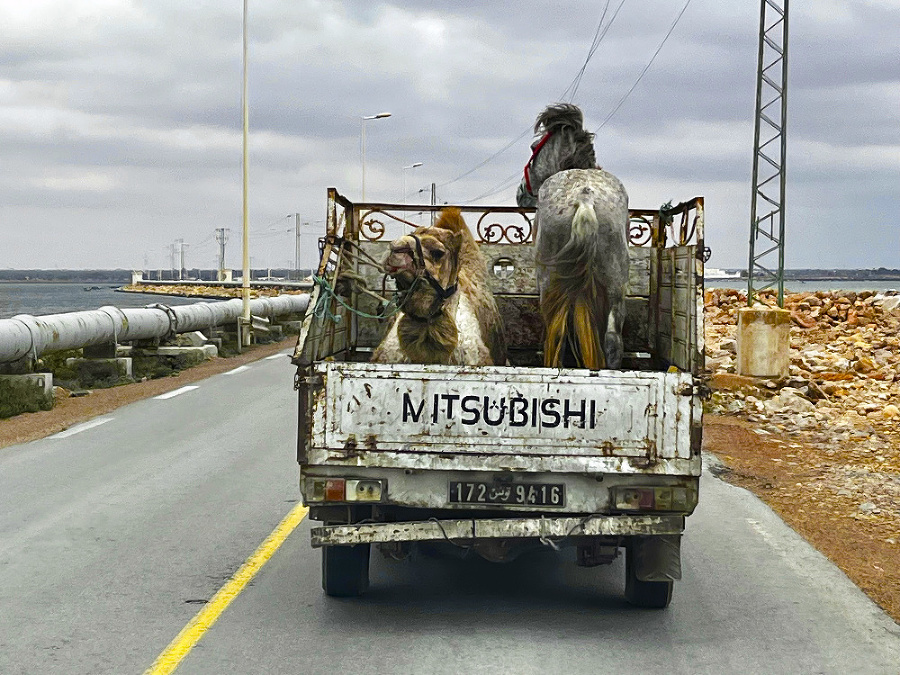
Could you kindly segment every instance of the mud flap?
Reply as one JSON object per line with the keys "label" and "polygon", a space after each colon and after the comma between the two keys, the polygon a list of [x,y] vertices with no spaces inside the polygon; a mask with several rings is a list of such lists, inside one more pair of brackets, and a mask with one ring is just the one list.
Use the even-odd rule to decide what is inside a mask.
{"label": "mud flap", "polygon": [[655,536],[635,536],[631,542],[631,555],[633,556],[635,576],[638,581],[661,581],[680,580],[682,576],[680,554],[681,535],[659,535]]}

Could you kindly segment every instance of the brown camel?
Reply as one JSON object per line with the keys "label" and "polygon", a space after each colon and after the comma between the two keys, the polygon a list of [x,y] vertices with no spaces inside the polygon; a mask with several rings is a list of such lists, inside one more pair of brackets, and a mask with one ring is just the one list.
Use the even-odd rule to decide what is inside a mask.
{"label": "brown camel", "polygon": [[486,262],[459,209],[446,208],[434,226],[420,228],[393,241],[384,268],[394,278],[401,295],[401,310],[395,317],[386,335],[373,354],[373,362],[469,365],[506,365],[506,348],[499,311],[489,288]]}

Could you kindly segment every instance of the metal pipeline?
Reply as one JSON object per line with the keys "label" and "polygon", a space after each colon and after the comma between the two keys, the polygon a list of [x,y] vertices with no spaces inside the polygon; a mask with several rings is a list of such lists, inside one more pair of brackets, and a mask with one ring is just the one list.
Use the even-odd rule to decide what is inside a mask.
{"label": "metal pipeline", "polygon": [[[145,339],[164,338],[177,334],[215,327],[238,320],[242,313],[242,301],[238,299],[217,302],[204,302],[172,307],[159,304],[141,308],[121,309],[110,305],[95,310],[40,316],[22,315],[0,320],[0,363],[13,362],[26,358],[36,359],[45,352],[79,348],[98,344],[121,343]],[[309,294],[254,299],[250,303],[251,315],[268,318],[304,313],[308,306]]]}

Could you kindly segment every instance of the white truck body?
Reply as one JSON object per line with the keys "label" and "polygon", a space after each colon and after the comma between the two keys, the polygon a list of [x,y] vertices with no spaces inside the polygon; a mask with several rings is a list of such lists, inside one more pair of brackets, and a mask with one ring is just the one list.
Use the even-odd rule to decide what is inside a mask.
{"label": "white truck body", "polygon": [[384,277],[364,260],[383,259],[389,240],[413,224],[407,215],[436,207],[376,204],[355,205],[329,190],[328,233],[323,240],[319,276],[294,356],[300,400],[298,446],[301,491],[313,517],[326,523],[312,530],[312,544],[323,548],[323,587],[331,595],[355,595],[365,590],[369,543],[399,557],[414,542],[440,542],[473,550],[490,559],[504,559],[535,546],[578,546],[579,564],[609,563],[623,546],[628,553],[628,595],[637,605],[667,606],[673,581],[680,577],[679,543],[685,520],[696,504],[701,461],[703,334],[703,203],[701,197],[662,211],[632,211],[632,264],[625,330],[626,361],[620,371],[541,368],[541,330],[534,273],[532,210],[509,207],[463,207],[463,212],[489,262],[493,290],[504,321],[511,366],[484,367],[368,363],[368,359],[386,327],[371,291],[385,285]]}

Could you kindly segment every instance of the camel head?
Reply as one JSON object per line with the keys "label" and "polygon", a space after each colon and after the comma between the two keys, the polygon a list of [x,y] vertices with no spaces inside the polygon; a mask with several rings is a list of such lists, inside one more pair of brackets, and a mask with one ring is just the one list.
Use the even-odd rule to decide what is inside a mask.
{"label": "camel head", "polygon": [[384,263],[384,270],[395,279],[398,290],[405,295],[402,306],[405,314],[417,319],[431,319],[441,312],[443,306],[456,292],[463,235],[459,232],[436,226],[419,228],[413,233],[402,236],[391,243],[390,251]]}

